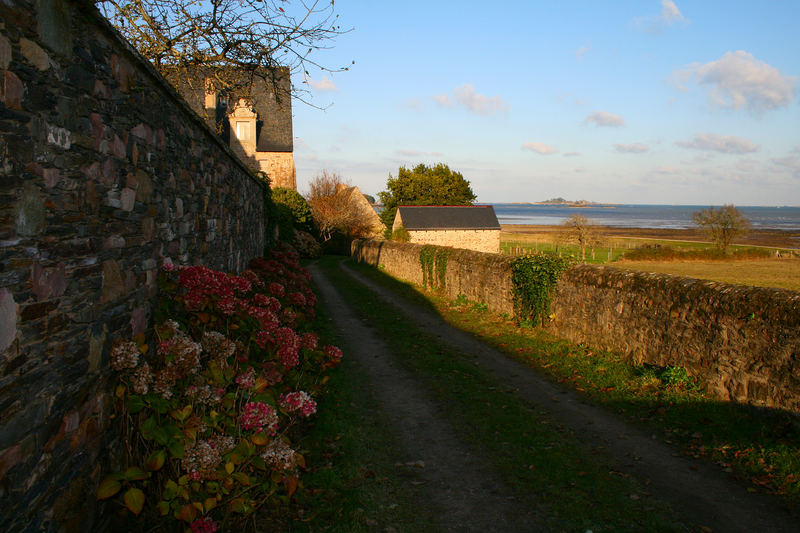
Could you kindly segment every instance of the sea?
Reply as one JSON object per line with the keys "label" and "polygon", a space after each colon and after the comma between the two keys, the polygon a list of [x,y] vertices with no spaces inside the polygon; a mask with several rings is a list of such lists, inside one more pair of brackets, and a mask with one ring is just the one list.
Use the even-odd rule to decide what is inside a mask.
{"label": "sea", "polygon": [[[583,215],[596,225],[620,227],[684,229],[694,227],[691,214],[709,206],[673,205],[636,205],[632,204],[594,205],[575,207],[563,205],[525,204],[513,203],[494,203],[493,206],[500,224],[541,225],[559,225],[566,219],[575,214]],[[800,207],[735,206],[748,219],[754,229],[771,229],[791,231],[800,231]]]}

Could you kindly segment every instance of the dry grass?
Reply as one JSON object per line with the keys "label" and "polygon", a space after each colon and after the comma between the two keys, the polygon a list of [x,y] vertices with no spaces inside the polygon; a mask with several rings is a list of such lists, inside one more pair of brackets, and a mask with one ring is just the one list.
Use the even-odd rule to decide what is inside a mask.
{"label": "dry grass", "polygon": [[774,287],[800,291],[800,259],[770,259],[766,260],[710,261],[657,262],[653,261],[625,261],[613,263],[613,266],[633,270],[663,273],[735,284],[766,287]]}

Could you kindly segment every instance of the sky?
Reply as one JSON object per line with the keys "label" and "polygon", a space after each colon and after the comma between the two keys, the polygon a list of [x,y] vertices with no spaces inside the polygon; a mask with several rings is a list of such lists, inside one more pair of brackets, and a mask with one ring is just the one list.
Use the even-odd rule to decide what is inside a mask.
{"label": "sky", "polygon": [[298,191],[306,193],[310,180],[323,170],[334,172],[369,195],[376,195],[400,167],[443,162],[466,177],[480,203],[535,202],[557,197],[611,203],[704,205],[800,205],[800,3],[793,1],[584,0],[499,2],[338,0],[335,5],[341,27],[351,30],[311,56],[330,68],[350,66],[345,72],[309,71],[292,79],[316,108],[295,100],[293,110]]}

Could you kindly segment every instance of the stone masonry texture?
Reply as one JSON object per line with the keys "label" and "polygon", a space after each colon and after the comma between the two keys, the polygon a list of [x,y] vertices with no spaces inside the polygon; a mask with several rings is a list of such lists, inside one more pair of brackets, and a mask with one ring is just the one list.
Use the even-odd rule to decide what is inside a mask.
{"label": "stone masonry texture", "polygon": [[409,230],[410,242],[417,244],[429,244],[467,249],[489,253],[500,253],[500,230]]}
{"label": "stone masonry texture", "polygon": [[229,271],[241,271],[251,258],[264,253],[264,187],[221,140],[95,10],[92,3],[63,0],[7,0],[0,4],[0,301],[0,531],[90,531],[103,529],[102,507],[94,496],[100,479],[114,467],[116,443],[111,426],[113,378],[108,361],[109,348],[116,341],[145,331],[153,308],[158,268],[164,263],[201,264]]}
{"label": "stone masonry texture", "polygon": [[[800,293],[787,290],[739,286],[667,275],[628,271],[612,267],[580,265],[567,270],[558,284],[551,309],[554,317],[546,327],[551,333],[576,343],[582,343],[623,354],[636,362],[663,366],[683,366],[692,375],[701,378],[710,392],[720,399],[800,412]],[[511,267],[514,259],[506,256],[453,249],[448,258],[444,294],[453,299],[462,294],[473,301],[486,303],[491,311],[513,314]],[[423,281],[420,253],[422,246],[409,243],[361,240],[353,242],[352,255],[355,260],[379,267],[397,278],[421,285]]]}

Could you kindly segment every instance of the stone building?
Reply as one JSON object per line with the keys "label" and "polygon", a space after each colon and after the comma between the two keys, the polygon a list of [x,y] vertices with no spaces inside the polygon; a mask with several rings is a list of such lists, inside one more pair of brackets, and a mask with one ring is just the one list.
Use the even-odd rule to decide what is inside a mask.
{"label": "stone building", "polygon": [[351,210],[357,214],[357,219],[363,221],[366,231],[365,237],[375,238],[379,239],[383,237],[384,226],[374,208],[357,186],[348,187],[346,184],[338,184],[336,195],[341,197],[347,209]]}
{"label": "stone building", "polygon": [[267,174],[272,187],[282,187],[296,190],[296,173],[293,155],[293,140],[290,72],[287,67],[272,69],[266,80],[257,76],[252,79],[252,89],[247,99],[229,95],[214,89],[211,75],[204,79],[184,80],[177,89],[192,108],[214,128],[249,167]]}
{"label": "stone building", "polygon": [[492,206],[399,206],[393,224],[393,232],[402,226],[408,231],[411,243],[447,246],[491,253],[500,253],[500,226]]}

